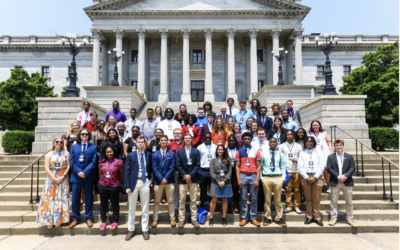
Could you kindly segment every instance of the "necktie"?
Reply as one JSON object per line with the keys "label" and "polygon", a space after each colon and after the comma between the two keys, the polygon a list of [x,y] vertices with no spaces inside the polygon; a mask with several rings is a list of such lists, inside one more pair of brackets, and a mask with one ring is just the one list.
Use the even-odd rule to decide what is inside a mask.
{"label": "necktie", "polygon": [[263,115],[262,120],[262,124],[264,128],[265,121],[265,117]]}
{"label": "necktie", "polygon": [[142,169],[142,179],[144,183],[146,180],[146,173],[145,166],[144,162],[143,153],[140,154],[140,158]]}
{"label": "necktie", "polygon": [[228,108],[230,109],[230,115],[232,115],[232,107]]}
{"label": "necktie", "polygon": [[226,122],[226,118],[225,115],[223,115],[223,118]]}
{"label": "necktie", "polygon": [[85,142],[83,149],[84,147],[83,151],[85,152],[87,149],[87,144]]}
{"label": "necktie", "polygon": [[164,163],[165,156],[165,152],[163,150],[162,152],[162,162]]}
{"label": "necktie", "polygon": [[275,171],[275,160],[274,156],[275,152],[273,150],[271,153],[271,163],[272,163],[274,167],[273,166],[272,171]]}

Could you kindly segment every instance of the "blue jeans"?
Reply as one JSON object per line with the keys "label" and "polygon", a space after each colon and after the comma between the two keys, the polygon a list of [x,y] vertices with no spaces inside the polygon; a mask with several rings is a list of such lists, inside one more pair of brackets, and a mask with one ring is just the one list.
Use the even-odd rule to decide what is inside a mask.
{"label": "blue jeans", "polygon": [[240,176],[240,180],[242,181],[243,187],[241,191],[240,192],[241,198],[240,203],[241,209],[240,213],[241,219],[247,220],[248,209],[247,200],[247,196],[250,191],[250,221],[258,219],[257,218],[257,204],[258,188],[254,190],[254,183],[256,180],[257,175],[256,174],[250,175],[246,175],[241,173]]}
{"label": "blue jeans", "polygon": [[207,187],[210,187],[211,183],[211,179],[210,172],[202,169],[201,168],[198,172],[199,175],[201,179],[200,184],[200,207],[207,208],[207,202],[209,202],[211,201],[211,197],[207,195]]}

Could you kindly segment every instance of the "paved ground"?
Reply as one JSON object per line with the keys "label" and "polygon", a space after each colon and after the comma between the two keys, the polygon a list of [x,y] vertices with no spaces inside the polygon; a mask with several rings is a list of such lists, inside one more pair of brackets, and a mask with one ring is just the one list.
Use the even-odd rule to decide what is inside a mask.
{"label": "paved ground", "polygon": [[58,249],[88,249],[92,250],[126,249],[148,249],[155,250],[160,249],[164,250],[171,249],[178,250],[211,249],[215,250],[224,249],[289,249],[344,249],[388,249],[399,250],[399,233],[366,233],[357,235],[347,234],[270,234],[259,234],[193,235],[151,235],[150,241],[144,241],[141,235],[136,235],[130,242],[124,241],[125,235],[88,236],[84,235],[76,236],[54,236],[50,237],[42,236],[0,236],[0,249],[3,250],[47,249],[51,250]]}

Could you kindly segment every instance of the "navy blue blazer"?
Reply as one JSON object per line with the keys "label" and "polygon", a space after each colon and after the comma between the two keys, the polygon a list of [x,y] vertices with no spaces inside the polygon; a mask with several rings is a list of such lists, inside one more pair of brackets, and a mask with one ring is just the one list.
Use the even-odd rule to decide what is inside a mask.
{"label": "navy blue blazer", "polygon": [[174,174],[173,175],[175,168],[176,164],[176,160],[175,153],[172,151],[167,149],[165,155],[164,164],[162,164],[162,154],[161,150],[156,151],[152,156],[152,165],[154,176],[154,185],[160,185],[162,180],[165,179],[167,180],[167,184],[173,184],[175,183]]}
{"label": "navy blue blazer", "polygon": [[[226,123],[229,118],[233,118],[234,117],[228,114],[225,114],[225,118],[227,119],[224,120]],[[218,115],[214,118],[219,118],[219,117],[223,118],[222,115],[222,114]]]}
{"label": "navy blue blazer", "polygon": [[[72,169],[70,182],[95,182],[95,170],[97,158],[97,148],[95,145],[88,143],[87,149],[84,155],[84,162],[79,162],[79,158],[82,152],[82,143],[77,143],[71,147],[70,154],[70,165]],[[81,172],[85,173],[86,178],[82,178],[77,175]]]}
{"label": "navy blue blazer", "polygon": [[[127,189],[129,188],[133,192],[136,186],[137,181],[139,172],[139,165],[137,151],[132,151],[134,152],[129,153],[126,159],[125,166],[124,176],[125,184],[125,188]],[[153,181],[152,162],[152,157],[150,152],[144,151],[145,156],[147,179]]]}
{"label": "navy blue blazer", "polygon": [[183,180],[183,176],[188,174],[191,176],[192,182],[193,183],[200,183],[200,177],[198,174],[198,172],[200,168],[200,151],[193,147],[192,146],[190,156],[192,160],[192,165],[190,166],[187,165],[187,162],[186,147],[183,147],[183,148],[177,151],[177,157],[176,161],[177,161],[176,165],[178,172],[178,184],[186,184],[186,180]]}
{"label": "navy blue blazer", "polygon": [[272,118],[271,118],[267,116],[266,115],[265,123],[263,127],[261,117],[258,117],[257,120],[258,123],[260,128],[264,128],[266,132],[266,134],[267,136],[269,132],[272,128],[273,122]]}

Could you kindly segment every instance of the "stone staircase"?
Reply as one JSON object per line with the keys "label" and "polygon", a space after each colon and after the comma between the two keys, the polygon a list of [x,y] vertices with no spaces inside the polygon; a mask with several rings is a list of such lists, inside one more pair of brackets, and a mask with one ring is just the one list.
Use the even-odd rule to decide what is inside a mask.
{"label": "stone staircase", "polygon": [[[169,227],[168,209],[166,204],[161,204],[158,228],[149,230],[153,234],[198,233],[207,234],[230,233],[350,233],[373,232],[399,232],[399,169],[392,165],[392,177],[394,202],[382,200],[383,192],[381,160],[376,155],[364,154],[364,169],[365,177],[354,176],[355,186],[353,190],[354,213],[358,228],[352,228],[345,223],[345,205],[342,195],[339,202],[339,223],[332,228],[327,224],[330,217],[330,194],[325,193],[326,185],[321,200],[321,210],[324,227],[320,227],[315,224],[305,225],[305,204],[301,204],[302,216],[295,213],[284,214],[283,220],[287,221],[288,227],[283,228],[274,224],[264,227],[257,228],[249,224],[243,228],[238,226],[240,219],[239,215],[227,214],[228,226],[223,228],[220,223],[222,214],[214,214],[214,227],[208,227],[208,222],[199,229],[194,229],[191,225],[187,224],[184,229],[173,228]],[[35,222],[38,204],[29,204],[30,192],[31,169],[29,169],[0,192],[0,235],[29,235],[33,234],[56,235],[99,234],[100,215],[99,210],[99,197],[95,195],[95,200],[93,216],[94,228],[88,228],[84,222],[84,214],[80,224],[72,230],[67,225],[49,230],[45,227],[39,227]],[[0,187],[17,174],[33,160],[36,156],[0,156]],[[126,195],[120,195],[120,226],[116,231],[112,232],[107,229],[106,233],[113,234],[127,234],[128,207]],[[42,158],[39,169],[39,195],[40,195],[46,176]],[[388,165],[385,163],[385,182],[386,194],[389,194],[389,180]],[[399,153],[385,153],[384,155],[397,164],[399,163]],[[36,181],[37,163],[34,167],[34,187],[33,198],[36,199]],[[140,216],[136,216],[137,232],[140,232]],[[150,224],[152,219],[153,204],[150,204]],[[189,213],[189,199],[186,200],[187,217]],[[137,215],[141,215],[140,205],[137,205]],[[275,215],[274,203],[272,203],[273,218]],[[361,163],[359,159],[359,169],[361,173]],[[261,213],[257,220],[262,221]],[[84,204],[81,211],[84,211]],[[218,209],[221,210],[220,203]]]}

